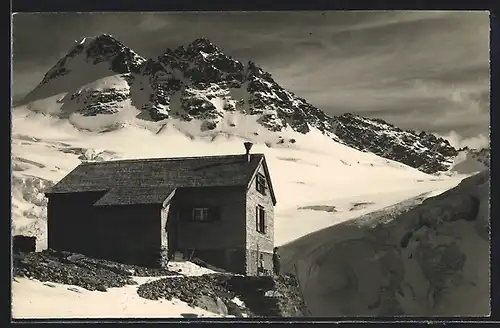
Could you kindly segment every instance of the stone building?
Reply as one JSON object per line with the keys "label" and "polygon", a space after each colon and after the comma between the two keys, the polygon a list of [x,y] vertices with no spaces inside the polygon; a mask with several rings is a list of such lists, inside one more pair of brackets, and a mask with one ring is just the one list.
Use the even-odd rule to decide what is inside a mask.
{"label": "stone building", "polygon": [[199,258],[214,266],[233,272],[256,276],[262,263],[265,271],[272,271],[272,252],[274,241],[274,208],[276,200],[264,154],[250,154],[252,143],[245,143],[246,153],[238,155],[124,160],[88,163],[82,163],[46,193],[48,200],[48,247],[126,263],[148,266],[162,266],[176,251]]}

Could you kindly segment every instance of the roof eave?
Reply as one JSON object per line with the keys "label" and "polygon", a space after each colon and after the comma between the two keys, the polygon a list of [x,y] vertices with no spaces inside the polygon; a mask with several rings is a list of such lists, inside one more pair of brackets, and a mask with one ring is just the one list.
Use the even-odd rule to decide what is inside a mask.
{"label": "roof eave", "polygon": [[162,203],[162,208],[166,207],[170,202],[175,195],[177,188],[173,189],[172,191],[166,198]]}
{"label": "roof eave", "polygon": [[176,191],[176,189],[175,189],[170,192],[170,193],[165,199],[160,201],[146,202],[147,203],[141,202],[133,203],[129,204],[111,203],[105,203],[101,204],[97,203],[100,201],[98,201],[92,205],[96,207],[116,206],[120,206],[141,205],[156,205],[164,207],[169,203],[174,196]]}

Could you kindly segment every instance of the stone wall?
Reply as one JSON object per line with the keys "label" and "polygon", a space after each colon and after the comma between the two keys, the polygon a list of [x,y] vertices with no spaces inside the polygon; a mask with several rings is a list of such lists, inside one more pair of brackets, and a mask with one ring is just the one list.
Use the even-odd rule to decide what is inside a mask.
{"label": "stone wall", "polygon": [[[272,253],[268,252],[259,251],[251,249],[246,249],[246,263],[247,261],[246,270],[246,274],[251,275],[272,275],[273,271]],[[259,258],[259,254],[262,254],[263,258],[264,266],[264,272],[258,272]]]}
{"label": "stone wall", "polygon": [[[247,274],[253,275],[257,275],[257,265],[258,253],[262,252],[264,256],[265,265],[269,265],[270,270],[272,271],[272,255],[270,260],[269,254],[272,254],[274,243],[274,207],[269,189],[266,190],[266,195],[262,195],[256,188],[256,178],[251,183],[249,190],[247,191],[246,206],[247,215],[246,216],[246,236],[247,258]],[[258,205],[263,206],[266,213],[266,230],[264,234],[257,231],[257,211],[256,209]],[[265,174],[262,165],[259,169],[259,173]]]}

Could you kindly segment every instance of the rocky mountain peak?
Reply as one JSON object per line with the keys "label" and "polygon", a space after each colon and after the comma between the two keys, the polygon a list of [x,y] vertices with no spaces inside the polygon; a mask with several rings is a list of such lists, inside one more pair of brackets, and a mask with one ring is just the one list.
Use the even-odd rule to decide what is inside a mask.
{"label": "rocky mountain peak", "polygon": [[194,51],[195,52],[199,52],[201,51],[208,54],[211,54],[219,51],[219,50],[209,39],[205,38],[198,38],[188,45],[188,50]]}
{"label": "rocky mountain peak", "polygon": [[99,36],[92,39],[88,44],[86,50],[87,58],[92,58],[94,65],[113,56],[115,56],[126,48],[123,44],[110,35],[104,34]]}
{"label": "rocky mountain peak", "polygon": [[203,88],[213,83],[224,85],[238,85],[242,83],[244,78],[244,67],[242,63],[221,52],[218,47],[205,38],[200,38],[195,40],[186,47],[180,46],[174,50],[168,49],[163,55],[159,57],[159,61],[165,65],[182,72],[185,78],[189,79],[193,84]]}
{"label": "rocky mountain peak", "polygon": [[93,40],[86,49],[87,61],[92,61],[93,64],[97,64],[104,61],[111,61],[111,69],[117,73],[128,73],[132,71],[137,72],[139,71],[141,66],[145,61],[145,59],[134,52],[112,36],[104,33]]}
{"label": "rocky mountain peak", "polygon": [[[126,82],[119,87],[91,91],[92,97],[75,103],[79,107],[74,112],[90,115],[110,114],[119,111],[120,103],[127,100],[142,113],[138,116],[154,121],[161,121],[173,117],[186,121],[201,120],[203,129],[215,130],[228,114],[235,111],[255,117],[256,121],[268,130],[276,132],[288,129],[304,134],[316,129],[335,140],[358,150],[368,152],[409,165],[427,173],[433,173],[447,170],[458,153],[446,140],[429,133],[402,129],[381,119],[364,117],[350,113],[332,117],[292,92],[285,89],[267,72],[251,60],[245,64],[224,53],[207,38],[199,38],[186,45],[167,50],[158,57],[145,60],[108,33],[97,37],[81,39],[47,74],[43,81],[65,74],[78,67],[74,62],[83,62],[94,66],[108,62],[109,66],[104,70],[104,74],[93,79],[119,74]],[[71,97],[78,100],[82,96],[77,92]]]}
{"label": "rocky mountain peak", "polygon": [[145,60],[112,36],[108,34],[103,34],[96,37],[86,37],[82,38],[74,44],[67,54],[60,59],[45,75],[40,85],[42,85],[61,76],[66,75],[70,72],[76,70],[85,69],[84,64],[96,65],[105,62],[109,62],[111,70],[119,74],[128,73],[132,71],[138,71]]}

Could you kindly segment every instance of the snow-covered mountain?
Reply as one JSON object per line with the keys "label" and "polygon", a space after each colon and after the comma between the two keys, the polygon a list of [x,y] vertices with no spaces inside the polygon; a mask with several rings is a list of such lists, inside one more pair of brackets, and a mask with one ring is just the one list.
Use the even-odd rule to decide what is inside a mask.
{"label": "snow-covered mountain", "polygon": [[[129,158],[191,156],[244,153],[243,141],[254,142],[253,152],[265,153],[278,201],[274,213],[275,245],[284,245],[312,233],[380,210],[384,211],[399,202],[420,202],[456,186],[465,177],[485,168],[471,164],[444,140],[430,134],[404,131],[385,122],[348,114],[337,117],[331,117],[282,87],[268,74],[251,62],[244,64],[226,55],[206,39],[199,39],[187,46],[167,51],[157,58],[144,59],[109,35],[82,39],[45,76],[43,80],[12,112],[12,233],[36,236],[38,251],[47,247],[46,201],[43,192],[82,162]],[[76,315],[75,309],[86,305],[72,294],[61,296],[61,306],[37,310],[26,304],[32,301],[35,293],[43,301],[47,286],[24,280],[13,288],[26,316]],[[133,308],[155,307],[154,316],[171,315],[172,311],[164,311],[166,305],[153,301],[146,303],[136,297],[124,303],[123,299],[137,292],[133,288],[113,291],[115,297],[105,297],[109,305],[106,316],[138,315]],[[84,298],[90,302],[103,301],[104,297],[89,292]],[[308,252],[321,239],[305,237],[310,242],[302,248]],[[388,240],[383,229],[381,234],[367,235],[366,240],[380,237],[382,241]],[[338,270],[349,269],[349,260],[337,265]],[[91,311],[94,316],[103,315],[102,309],[97,307]],[[324,237],[320,242],[335,243],[335,239]],[[58,286],[53,288],[61,295],[65,286]],[[382,300],[382,306],[391,306],[390,300]],[[375,260],[388,258],[376,253]],[[382,313],[386,310],[378,308],[370,312]],[[377,288],[386,286],[383,278]],[[429,173],[447,171],[439,176]],[[358,308],[352,307],[347,312],[354,313]],[[186,308],[177,309],[181,315]],[[341,282],[344,276],[336,275]],[[313,286],[321,286],[320,280]]]}
{"label": "snow-covered mountain", "polygon": [[[108,131],[132,124],[159,128],[168,121],[191,122],[203,131],[217,133],[240,134],[239,125],[249,119],[258,123],[258,128],[250,133],[258,134],[259,127],[275,132],[277,137],[265,142],[272,144],[284,143],[283,139],[278,137],[280,132],[290,130],[305,134],[315,129],[337,141],[355,149],[374,153],[382,157],[400,162],[428,173],[448,170],[458,152],[446,140],[424,132],[404,131],[379,119],[370,119],[350,114],[332,117],[310,104],[304,99],[285,89],[275,81],[270,73],[264,71],[253,62],[243,63],[225,54],[207,39],[201,38],[184,47],[169,50],[157,57],[146,60],[111,36],[106,34],[96,37],[83,39],[77,42],[71,50],[49,70],[41,82],[20,104],[34,111],[39,111],[67,118],[78,128],[96,131]],[[91,119],[97,115],[99,120]]]}

